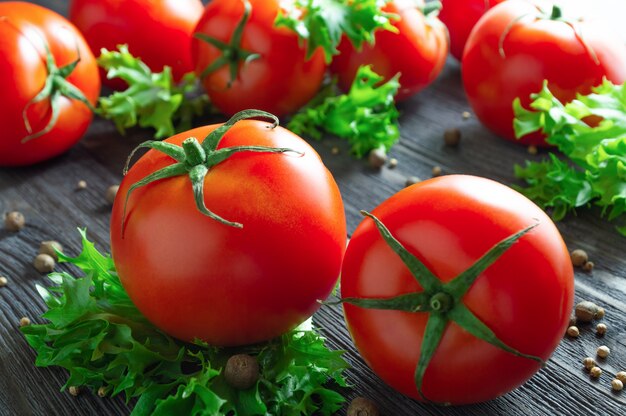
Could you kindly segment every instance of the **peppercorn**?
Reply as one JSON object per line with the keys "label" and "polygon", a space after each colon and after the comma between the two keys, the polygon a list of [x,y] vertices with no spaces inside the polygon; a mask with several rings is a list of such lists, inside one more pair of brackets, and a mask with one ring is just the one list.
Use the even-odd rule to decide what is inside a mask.
{"label": "peppercorn", "polygon": [[606,346],[601,346],[599,347],[598,347],[596,352],[599,357],[604,359],[608,357],[610,353],[610,349]]}
{"label": "peppercorn", "polygon": [[442,172],[442,168],[439,166],[434,166],[432,169],[432,176],[435,177],[441,176],[443,171]]}
{"label": "peppercorn", "polygon": [[224,376],[228,384],[234,388],[240,390],[247,390],[255,385],[259,378],[259,366],[256,358],[246,354],[238,354],[230,357],[227,362],[224,371]]}
{"label": "peppercorn", "polygon": [[27,317],[22,317],[21,319],[20,317],[19,325],[22,327],[30,325],[31,323],[30,319]]}
{"label": "peppercorn", "polygon": [[68,390],[69,390],[69,393],[73,396],[78,396],[80,393],[80,387],[76,386],[70,386]]}
{"label": "peppercorn", "polygon": [[405,187],[408,187],[417,183],[421,182],[420,178],[419,178],[415,176],[411,176],[407,178],[405,183]]}
{"label": "peppercorn", "polygon": [[598,378],[600,377],[602,373],[602,369],[596,366],[595,366],[590,369],[590,376],[594,378]]}
{"label": "peppercorn", "polygon": [[611,383],[612,390],[616,391],[620,391],[622,390],[624,386],[622,381],[618,379],[614,379]]}
{"label": "peppercorn", "polygon": [[379,412],[377,407],[375,403],[371,400],[367,398],[363,397],[357,397],[352,400],[348,408],[347,412],[347,416],[379,416]]}
{"label": "peppercorn", "polygon": [[588,255],[584,250],[580,249],[575,249],[577,250],[573,250],[570,254],[571,260],[574,267],[581,267],[586,263],[588,262]]}
{"label": "peppercorn", "polygon": [[595,315],[595,319],[602,319],[605,315],[605,309],[601,307],[598,307],[598,308]]}
{"label": "peppercorn", "polygon": [[77,189],[79,190],[83,190],[87,188],[87,182],[83,180],[79,180],[77,184]]}
{"label": "peppercorn", "polygon": [[585,272],[590,272],[594,269],[595,265],[592,261],[587,261],[582,267]]}
{"label": "peppercorn", "polygon": [[4,220],[4,226],[8,231],[17,232],[24,228],[25,224],[25,218],[23,214],[17,211],[13,211],[6,214]]}
{"label": "peppercorn", "polygon": [[398,161],[396,158],[390,158],[389,161],[388,165],[389,169],[393,169],[397,167],[399,162]]}
{"label": "peppercorn", "polygon": [[106,201],[110,204],[113,204],[115,200],[116,195],[119,189],[119,185],[112,185],[106,190],[105,197]]}
{"label": "peppercorn", "polygon": [[59,242],[52,240],[48,241],[44,241],[40,244],[39,253],[42,254],[46,254],[52,257],[56,261],[58,261],[58,257],[57,252],[63,252],[63,247]]}
{"label": "peppercorn", "polygon": [[616,375],[616,379],[617,379],[623,382],[623,383],[626,382],[626,371],[619,371]]}
{"label": "peppercorn", "polygon": [[591,322],[595,318],[598,311],[598,306],[591,302],[587,301],[583,301],[578,303],[575,307],[575,315],[578,320],[582,322]]}
{"label": "peppercorn", "polygon": [[459,129],[455,128],[451,129],[446,129],[443,136],[445,145],[451,147],[456,147],[459,145],[461,138],[461,133]]}
{"label": "peppercorn", "polygon": [[571,326],[567,328],[567,334],[571,337],[577,338],[580,334],[579,328],[575,326]]}
{"label": "peppercorn", "polygon": [[36,270],[41,273],[49,273],[53,271],[55,266],[55,261],[53,257],[47,254],[40,254],[35,257],[33,264]]}
{"label": "peppercorn", "polygon": [[0,287],[3,287],[7,285],[8,283],[8,279],[6,277],[2,276],[0,276]]}
{"label": "peppercorn", "polygon": [[536,146],[532,145],[530,145],[529,147],[528,145],[527,152],[531,155],[537,155],[538,151],[538,148]]}
{"label": "peppercorn", "polygon": [[379,169],[383,167],[387,161],[387,156],[386,152],[384,148],[376,148],[369,152],[368,159],[369,164],[372,168]]}
{"label": "peppercorn", "polygon": [[596,364],[595,360],[591,357],[587,357],[583,359],[583,365],[585,369],[589,371],[590,370],[594,367],[596,366]]}
{"label": "peppercorn", "polygon": [[106,387],[102,386],[100,387],[99,387],[97,391],[97,395],[102,398],[106,397],[107,391]]}
{"label": "peppercorn", "polygon": [[601,336],[605,335],[607,331],[607,325],[606,325],[602,323],[598,323],[596,327],[596,333]]}

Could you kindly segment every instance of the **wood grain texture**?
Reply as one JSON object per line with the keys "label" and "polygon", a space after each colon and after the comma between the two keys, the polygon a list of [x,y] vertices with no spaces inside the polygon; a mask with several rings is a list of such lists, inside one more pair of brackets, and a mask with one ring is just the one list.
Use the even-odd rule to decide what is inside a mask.
{"label": "wood grain texture", "polygon": [[[39,369],[34,366],[34,354],[18,330],[20,316],[27,316],[37,323],[45,307],[33,287],[46,279],[34,270],[32,261],[42,240],[57,239],[63,244],[67,253],[77,254],[81,242],[75,227],[87,227],[89,236],[102,251],[109,248],[109,207],[104,198],[105,188],[120,181],[123,163],[132,148],[149,137],[149,132],[133,129],[126,138],[118,135],[111,123],[96,119],[83,140],[63,157],[32,167],[0,170],[0,214],[17,209],[24,213],[29,224],[18,234],[0,230],[0,274],[9,277],[9,284],[0,290],[0,415],[127,415],[132,407],[119,398],[100,398],[88,391],[77,397],[59,391],[67,376],[61,369]],[[626,415],[626,393],[613,393],[610,388],[611,375],[626,368],[626,240],[618,235],[612,226],[591,213],[585,212],[557,224],[569,248],[584,248],[597,266],[593,273],[576,272],[576,300],[592,300],[605,308],[608,333],[602,338],[596,337],[593,326],[582,326],[579,339],[565,338],[546,367],[519,389],[490,402],[472,406],[446,408],[420,404],[393,391],[368,369],[357,353],[344,325],[340,307],[324,307],[314,318],[331,347],[346,350],[346,357],[353,367],[347,374],[354,388],[345,390],[347,397],[368,396],[378,403],[386,416],[421,415]],[[542,155],[530,156],[522,146],[500,140],[489,133],[474,119],[463,120],[461,113],[469,109],[462,90],[459,65],[450,60],[444,73],[434,85],[401,106],[402,140],[390,153],[400,161],[397,168],[377,171],[349,157],[346,145],[332,138],[313,143],[339,184],[345,202],[349,231],[354,230],[360,221],[359,209],[371,209],[402,188],[408,176],[430,177],[433,165],[442,166],[444,173],[465,173],[483,176],[508,184],[515,183],[512,166],[527,159],[540,159]],[[594,356],[598,345],[608,345],[613,353],[601,363],[604,373],[598,381],[592,381],[582,369],[581,360],[586,356]],[[444,129],[459,127],[463,135],[461,145],[454,149],[444,147],[442,137]],[[39,1],[62,13],[66,11],[66,1]],[[76,185],[80,179],[88,182],[87,190],[77,191]],[[333,146],[341,148],[338,156],[332,153]],[[62,264],[57,270],[67,270]]]}

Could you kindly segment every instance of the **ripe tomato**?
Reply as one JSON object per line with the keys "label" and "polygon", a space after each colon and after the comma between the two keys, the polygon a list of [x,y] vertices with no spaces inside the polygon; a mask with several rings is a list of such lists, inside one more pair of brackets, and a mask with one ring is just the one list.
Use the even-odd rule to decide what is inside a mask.
{"label": "ripe tomato", "polygon": [[[193,71],[190,50],[191,34],[203,10],[201,0],[72,0],[69,11],[69,18],[83,33],[94,55],[99,56],[101,49],[116,50],[118,45],[127,44],[132,55],[142,59],[154,72],[161,72],[166,65],[172,68],[173,77],[177,82],[185,74]],[[119,88],[124,84],[118,80],[102,79],[107,85]]]}
{"label": "ripe tomato", "polygon": [[[593,86],[599,85],[604,77],[615,83],[623,83],[626,79],[626,49],[617,36],[613,36],[597,25],[583,21],[565,21],[560,17],[559,7],[543,10],[532,2],[509,0],[488,11],[474,28],[467,42],[462,62],[462,73],[465,90],[470,103],[477,116],[484,125],[501,137],[514,141],[512,101],[518,96],[523,106],[529,106],[531,93],[539,92],[545,78],[557,98],[562,101],[572,101],[577,93],[588,94]],[[519,141],[524,144],[546,145],[543,136],[539,134],[530,134]]]}
{"label": "ripe tomato", "polygon": [[363,65],[371,65],[375,72],[385,77],[384,83],[400,72],[400,88],[396,96],[396,100],[403,100],[415,94],[433,82],[444,66],[448,50],[448,45],[446,28],[436,17],[429,15],[425,16],[420,7],[414,0],[395,0],[386,4],[383,10],[399,16],[399,20],[393,21],[393,25],[399,33],[383,30],[375,32],[375,45],[364,44],[361,51],[357,51],[348,39],[344,37],[338,48],[341,53],[333,59],[330,70],[338,76],[338,85],[345,90],[349,90],[359,67]]}
{"label": "ripe tomato", "polygon": [[[243,1],[213,0],[207,7],[195,30],[196,34],[192,42],[192,55],[196,71],[213,104],[223,113],[229,115],[248,108],[258,108],[280,116],[294,112],[312,99],[320,88],[326,68],[323,53],[320,49],[307,61],[305,47],[299,44],[298,34],[287,28],[273,26],[280,8],[280,0],[247,0]],[[213,38],[228,48],[223,51],[197,36]],[[224,59],[211,73],[205,73],[206,69]],[[239,36],[236,27],[243,23]]]}
{"label": "ripe tomato", "polygon": [[[0,2],[0,100],[2,108],[0,112],[0,166],[28,165],[52,158],[66,151],[80,139],[92,121],[92,112],[85,102],[95,106],[100,90],[100,82],[96,62],[82,36],[74,26],[62,16],[48,9],[31,3],[19,2]],[[47,80],[53,81],[51,90],[44,90]]]}
{"label": "ripe tomato", "polygon": [[[356,347],[374,372],[394,388],[411,397],[443,403],[462,404],[490,400],[515,388],[531,377],[541,367],[538,362],[528,357],[516,355],[474,336],[467,326],[460,326],[458,316],[463,307],[477,318],[503,342],[520,353],[546,360],[559,344],[569,320],[573,302],[574,286],[572,264],[566,247],[558,231],[548,216],[528,199],[509,188],[490,180],[471,176],[453,175],[428,180],[400,191],[377,207],[373,213],[414,258],[419,259],[432,275],[434,285],[422,278],[420,285],[405,264],[382,237],[371,218],[365,219],[357,228],[347,249],[342,270],[341,291],[345,298],[383,299],[414,293],[424,297],[426,303],[421,312],[415,312],[412,304],[405,303],[413,312],[365,308],[345,303],[345,317]],[[533,224],[535,228],[523,236],[472,281],[460,292],[448,284],[475,263],[497,243]],[[422,398],[417,391],[415,374],[419,359],[429,355],[427,335],[431,338],[432,356],[426,366],[422,381]],[[437,300],[457,296],[445,309],[445,302]],[[434,337],[437,322],[441,338]],[[443,289],[426,289],[431,286],[443,285]]]}
{"label": "ripe tomato", "polygon": [[[201,213],[194,202],[194,191],[187,175],[160,180],[136,189],[130,196],[124,218],[124,204],[131,185],[162,168],[173,165],[174,159],[153,149],[136,162],[122,182],[113,209],[111,224],[112,255],[122,283],[138,309],[159,328],[180,339],[190,341],[199,338],[213,345],[238,345],[254,343],[275,337],[293,328],[313,314],[319,305],[317,301],[328,296],[337,281],[346,244],[346,227],[344,209],[337,185],[313,148],[293,133],[280,127],[272,128],[266,122],[247,120],[239,122],[229,129],[219,143],[218,149],[249,145],[292,148],[304,155],[240,152],[211,168],[204,180],[204,201],[209,210],[227,220],[242,223],[241,229],[226,225]],[[212,125],[194,129],[171,137],[165,141],[179,146],[188,137],[204,138],[220,125]]]}
{"label": "ripe tomato", "polygon": [[472,29],[483,14],[492,7],[504,1],[505,0],[441,0],[442,4],[442,8],[438,17],[445,24],[449,31],[450,47],[450,52],[456,59],[460,61],[462,57],[465,44]]}

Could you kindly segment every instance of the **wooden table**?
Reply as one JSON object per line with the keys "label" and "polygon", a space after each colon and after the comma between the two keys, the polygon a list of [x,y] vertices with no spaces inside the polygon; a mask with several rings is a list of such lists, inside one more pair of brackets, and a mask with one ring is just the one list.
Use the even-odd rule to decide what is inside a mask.
{"label": "wooden table", "polygon": [[[80,240],[75,227],[86,227],[90,236],[101,250],[109,251],[109,207],[104,197],[106,187],[120,182],[122,166],[131,149],[151,135],[148,131],[134,130],[126,137],[120,136],[110,122],[95,120],[83,140],[63,157],[32,167],[0,170],[0,213],[18,209],[25,214],[29,225],[18,234],[0,230],[0,274],[9,277],[9,284],[0,290],[0,415],[126,415],[130,410],[121,397],[102,399],[88,392],[76,397],[58,391],[65,381],[66,373],[59,369],[39,369],[34,366],[35,355],[18,330],[20,317],[26,316],[37,322],[45,307],[34,286],[47,280],[31,266],[40,241],[54,239],[61,241],[68,253],[78,253]],[[626,415],[626,393],[611,392],[610,381],[615,373],[626,368],[626,241],[609,224],[584,211],[557,225],[570,249],[583,248],[597,265],[592,274],[576,270],[576,300],[590,300],[604,307],[609,331],[603,338],[596,337],[593,326],[585,326],[578,340],[565,337],[546,367],[519,389],[490,402],[472,406],[445,408],[420,404],[393,391],[368,369],[359,357],[344,326],[339,307],[323,307],[314,319],[332,348],[347,350],[346,357],[353,367],[347,374],[354,387],[348,396],[366,395],[378,403],[383,414],[389,416],[414,415]],[[545,155],[532,156],[521,146],[498,139],[488,132],[473,118],[463,120],[462,111],[470,110],[464,97],[458,63],[450,61],[442,75],[434,85],[401,107],[402,140],[390,153],[400,161],[396,169],[372,170],[366,162],[352,160],[342,142],[331,138],[313,143],[338,182],[344,197],[349,231],[354,230],[360,220],[359,209],[371,209],[403,187],[408,176],[430,177],[433,165],[441,166],[445,174],[462,173],[488,177],[506,184],[515,183],[512,165]],[[602,366],[605,372],[599,380],[593,382],[581,366],[582,357],[593,355],[600,344],[610,346],[611,355]],[[444,147],[442,137],[444,129],[460,127],[463,137],[459,148]],[[63,14],[67,11],[65,1],[40,1]],[[88,182],[87,190],[77,191],[76,185],[80,179]],[[330,149],[339,146],[340,153],[336,155]]]}

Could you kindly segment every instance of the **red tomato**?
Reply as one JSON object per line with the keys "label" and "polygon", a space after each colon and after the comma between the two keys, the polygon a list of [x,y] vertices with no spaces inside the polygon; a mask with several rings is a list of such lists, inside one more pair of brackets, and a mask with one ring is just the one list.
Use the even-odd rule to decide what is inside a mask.
{"label": "red tomato", "polygon": [[396,0],[387,4],[382,10],[398,15],[400,19],[392,22],[398,33],[382,30],[375,32],[375,45],[364,44],[361,51],[357,51],[348,39],[344,37],[338,48],[341,53],[332,60],[331,71],[338,75],[339,86],[344,90],[349,90],[359,67],[363,65],[371,65],[375,72],[385,77],[385,82],[401,72],[400,82],[401,86],[396,96],[396,100],[403,100],[415,94],[433,82],[444,66],[448,50],[447,32],[445,27],[435,16],[425,16],[414,0]]}
{"label": "red tomato", "polygon": [[[57,88],[60,83],[69,83],[81,92],[85,100],[95,106],[100,90],[100,82],[96,62],[82,36],[74,26],[62,16],[48,9],[31,3],[19,2],[0,2],[0,99],[2,110],[0,114],[0,166],[10,166],[27,165],[46,160],[65,152],[81,138],[92,120],[92,112],[86,104],[77,99],[69,98]],[[44,99],[34,104],[35,97],[41,93],[48,78],[55,80],[56,88]],[[49,73],[78,61],[70,74]],[[47,66],[46,46],[54,59],[54,68]],[[57,109],[58,119],[53,119],[53,107]],[[28,124],[24,119],[26,113]]]}
{"label": "red tomato", "polygon": [[[417,257],[432,273],[435,283],[447,283],[466,270],[498,242],[538,222],[537,226],[526,234],[477,277],[459,301],[512,349],[547,360],[561,340],[569,320],[573,302],[574,286],[572,265],[566,246],[550,218],[532,202],[512,189],[490,180],[471,176],[453,175],[428,180],[400,191],[377,207],[373,213],[413,256]],[[462,404],[486,401],[504,394],[520,385],[540,369],[540,364],[532,359],[514,355],[472,335],[451,320],[442,330],[442,337],[424,374],[422,389],[425,399],[441,403]],[[345,303],[345,317],[356,347],[374,372],[395,389],[416,399],[422,399],[416,389],[414,375],[424,340],[426,321],[432,319],[434,312],[407,312],[364,308]],[[371,219],[365,219],[357,228],[347,249],[342,270],[341,285],[342,297],[385,298],[425,291],[399,257],[383,239]]]}
{"label": "red tomato", "polygon": [[[70,20],[81,30],[95,55],[99,57],[101,48],[116,50],[118,45],[127,44],[132,55],[142,59],[153,72],[161,72],[166,65],[172,68],[173,77],[177,82],[185,74],[193,71],[190,49],[191,34],[203,11],[201,0],[72,0],[69,11]],[[119,88],[120,81],[104,79],[105,84]]]}
{"label": "red tomato", "polygon": [[[495,7],[485,14],[474,28],[466,45],[462,62],[462,73],[465,90],[470,103],[477,116],[484,125],[501,137],[514,141],[512,101],[518,96],[523,106],[528,106],[531,94],[541,91],[543,80],[547,79],[551,90],[559,100],[568,102],[575,98],[577,93],[588,94],[593,86],[599,85],[604,77],[615,83],[623,83],[626,79],[626,49],[617,36],[613,36],[598,25],[583,21],[569,23],[562,20],[551,18],[551,11],[541,12],[538,6],[526,1],[509,0]],[[519,141],[524,144],[545,145],[544,137],[539,134],[530,134]]]}
{"label": "red tomato", "polygon": [[450,52],[456,59],[460,61],[462,57],[465,44],[472,29],[483,14],[492,7],[504,1],[505,0],[441,0],[442,4],[442,8],[438,17],[448,27],[450,42]]}
{"label": "red tomato", "polygon": [[[241,121],[234,125],[221,140],[218,149],[246,145],[286,147],[305,153],[303,155],[242,152],[211,168],[204,181],[204,200],[208,209],[223,218],[243,224],[241,229],[225,225],[204,215],[197,210],[189,176],[179,176],[154,182],[133,192],[128,200],[123,237],[122,224],[125,199],[131,185],[159,169],[173,164],[174,159],[152,149],[134,165],[122,182],[113,209],[111,224],[112,253],[121,281],[133,302],[148,319],[167,333],[186,341],[198,338],[215,345],[238,345],[254,343],[275,337],[293,328],[313,314],[319,305],[317,301],[328,296],[337,281],[346,244],[346,227],[344,209],[337,185],[314,149],[296,135],[280,127],[270,129],[269,124],[259,121]],[[179,145],[188,137],[203,138],[220,125],[210,125],[176,135],[165,142]]]}
{"label": "red tomato", "polygon": [[[297,33],[285,27],[276,28],[274,23],[280,8],[280,0],[249,0],[251,12],[241,34],[241,42],[234,46],[239,47],[240,51],[227,53],[233,57],[208,75],[203,76],[204,70],[224,55],[223,51],[196,37],[192,42],[192,51],[196,72],[201,78],[204,87],[214,105],[223,113],[229,115],[248,108],[255,108],[267,111],[280,116],[294,112],[313,98],[319,89],[323,79],[326,67],[322,50],[316,51],[310,59],[306,60],[306,51],[300,44]],[[244,17],[244,1],[214,0],[207,7],[195,31],[197,35],[211,37],[227,44],[232,42],[237,27]],[[257,59],[247,60],[241,55],[241,51],[258,55]],[[231,64],[235,74],[231,73]]]}

